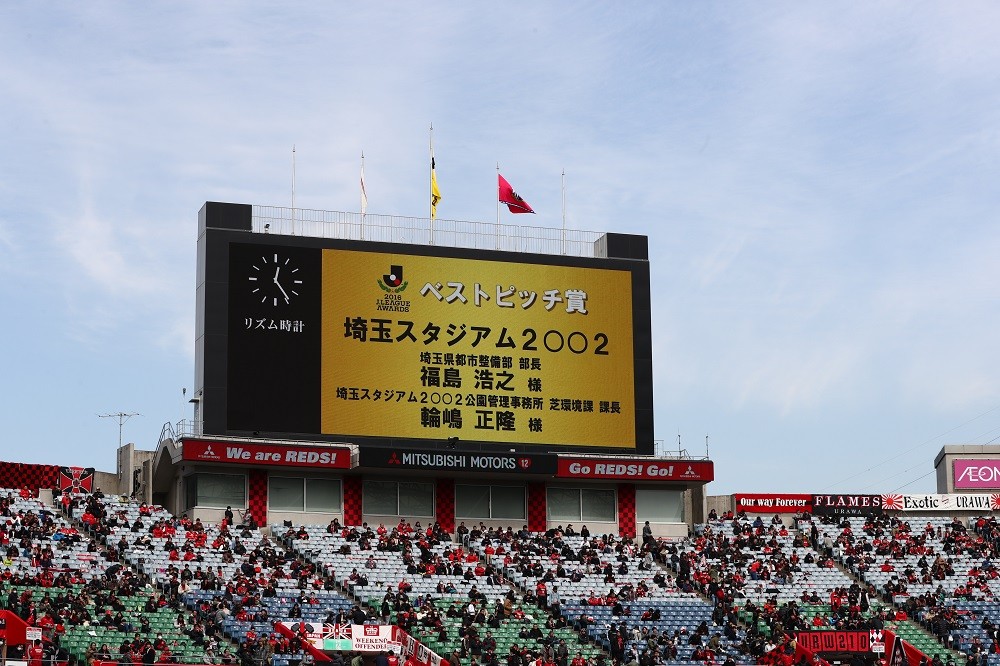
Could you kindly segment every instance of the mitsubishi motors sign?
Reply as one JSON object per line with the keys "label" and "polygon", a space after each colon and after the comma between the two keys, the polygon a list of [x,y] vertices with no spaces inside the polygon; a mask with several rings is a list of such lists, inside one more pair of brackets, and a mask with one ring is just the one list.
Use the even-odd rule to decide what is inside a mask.
{"label": "mitsubishi motors sign", "polygon": [[183,441],[183,460],[193,462],[299,467],[337,469],[349,469],[351,465],[351,449],[337,447],[294,445],[269,445],[209,440],[188,440]]}
{"label": "mitsubishi motors sign", "polygon": [[684,482],[689,481],[706,482],[714,479],[714,464],[710,461],[664,460],[636,461],[635,459],[567,458],[559,457],[557,476],[561,478],[635,480]]}
{"label": "mitsubishi motors sign", "polygon": [[954,489],[972,489],[987,490],[1000,489],[1000,459],[955,459],[954,464]]}
{"label": "mitsubishi motors sign", "polygon": [[367,447],[361,449],[359,455],[359,466],[402,470],[434,470],[547,475],[552,475],[556,469],[556,456],[551,454],[461,452],[457,451],[419,450]]}

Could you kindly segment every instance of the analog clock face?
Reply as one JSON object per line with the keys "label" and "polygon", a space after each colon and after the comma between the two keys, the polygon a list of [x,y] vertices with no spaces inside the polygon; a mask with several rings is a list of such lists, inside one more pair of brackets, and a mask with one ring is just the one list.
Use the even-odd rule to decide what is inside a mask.
{"label": "analog clock face", "polygon": [[275,307],[290,304],[294,298],[299,295],[299,289],[302,283],[298,268],[292,263],[290,258],[284,257],[277,253],[263,255],[252,263],[248,280],[251,292],[263,304]]}

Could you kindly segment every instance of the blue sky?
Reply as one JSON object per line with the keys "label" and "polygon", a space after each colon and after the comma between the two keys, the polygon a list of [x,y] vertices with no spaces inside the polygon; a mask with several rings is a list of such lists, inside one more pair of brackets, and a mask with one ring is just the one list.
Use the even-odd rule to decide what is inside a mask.
{"label": "blue sky", "polygon": [[291,145],[297,146],[297,205],[312,208],[357,211],[359,155],[365,151],[369,212],[426,216],[427,126],[433,122],[443,218],[484,221],[495,218],[495,164],[538,213],[527,222],[552,228],[560,225],[560,172],[566,170],[568,227],[649,235],[652,265],[657,436],[700,454],[708,439],[718,475],[709,491],[931,491],[933,456],[944,443],[984,443],[1000,437],[998,146],[1000,139],[999,6],[989,3],[502,3],[171,3],[5,3],[0,13],[0,277],[3,299],[0,459],[114,468],[117,425],[97,413],[140,412],[125,428],[125,440],[153,449],[163,423],[189,416],[181,388],[193,385],[195,216],[205,200],[288,205]]}

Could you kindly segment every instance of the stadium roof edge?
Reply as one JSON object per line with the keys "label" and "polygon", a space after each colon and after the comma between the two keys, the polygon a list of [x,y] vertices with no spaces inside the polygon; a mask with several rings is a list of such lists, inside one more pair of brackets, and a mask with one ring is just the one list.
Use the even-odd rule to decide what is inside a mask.
{"label": "stadium roof edge", "polygon": [[945,444],[934,458],[934,468],[938,467],[946,455],[981,455],[1000,456],[1000,445],[994,444]]}
{"label": "stadium roof edge", "polygon": [[437,219],[365,213],[217,202],[206,202],[199,213],[199,236],[208,228],[255,233],[417,245],[583,257],[614,258],[648,261],[648,237],[641,235],[458,220]]}

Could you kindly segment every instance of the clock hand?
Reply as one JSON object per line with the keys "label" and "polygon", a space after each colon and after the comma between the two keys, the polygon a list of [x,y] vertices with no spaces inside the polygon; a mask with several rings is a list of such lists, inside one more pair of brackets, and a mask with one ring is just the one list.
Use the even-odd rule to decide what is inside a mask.
{"label": "clock hand", "polygon": [[277,283],[280,270],[280,266],[277,266],[273,280],[276,284]]}
{"label": "clock hand", "polygon": [[286,303],[288,303],[290,298],[276,278],[274,282],[276,284],[283,295]]}

